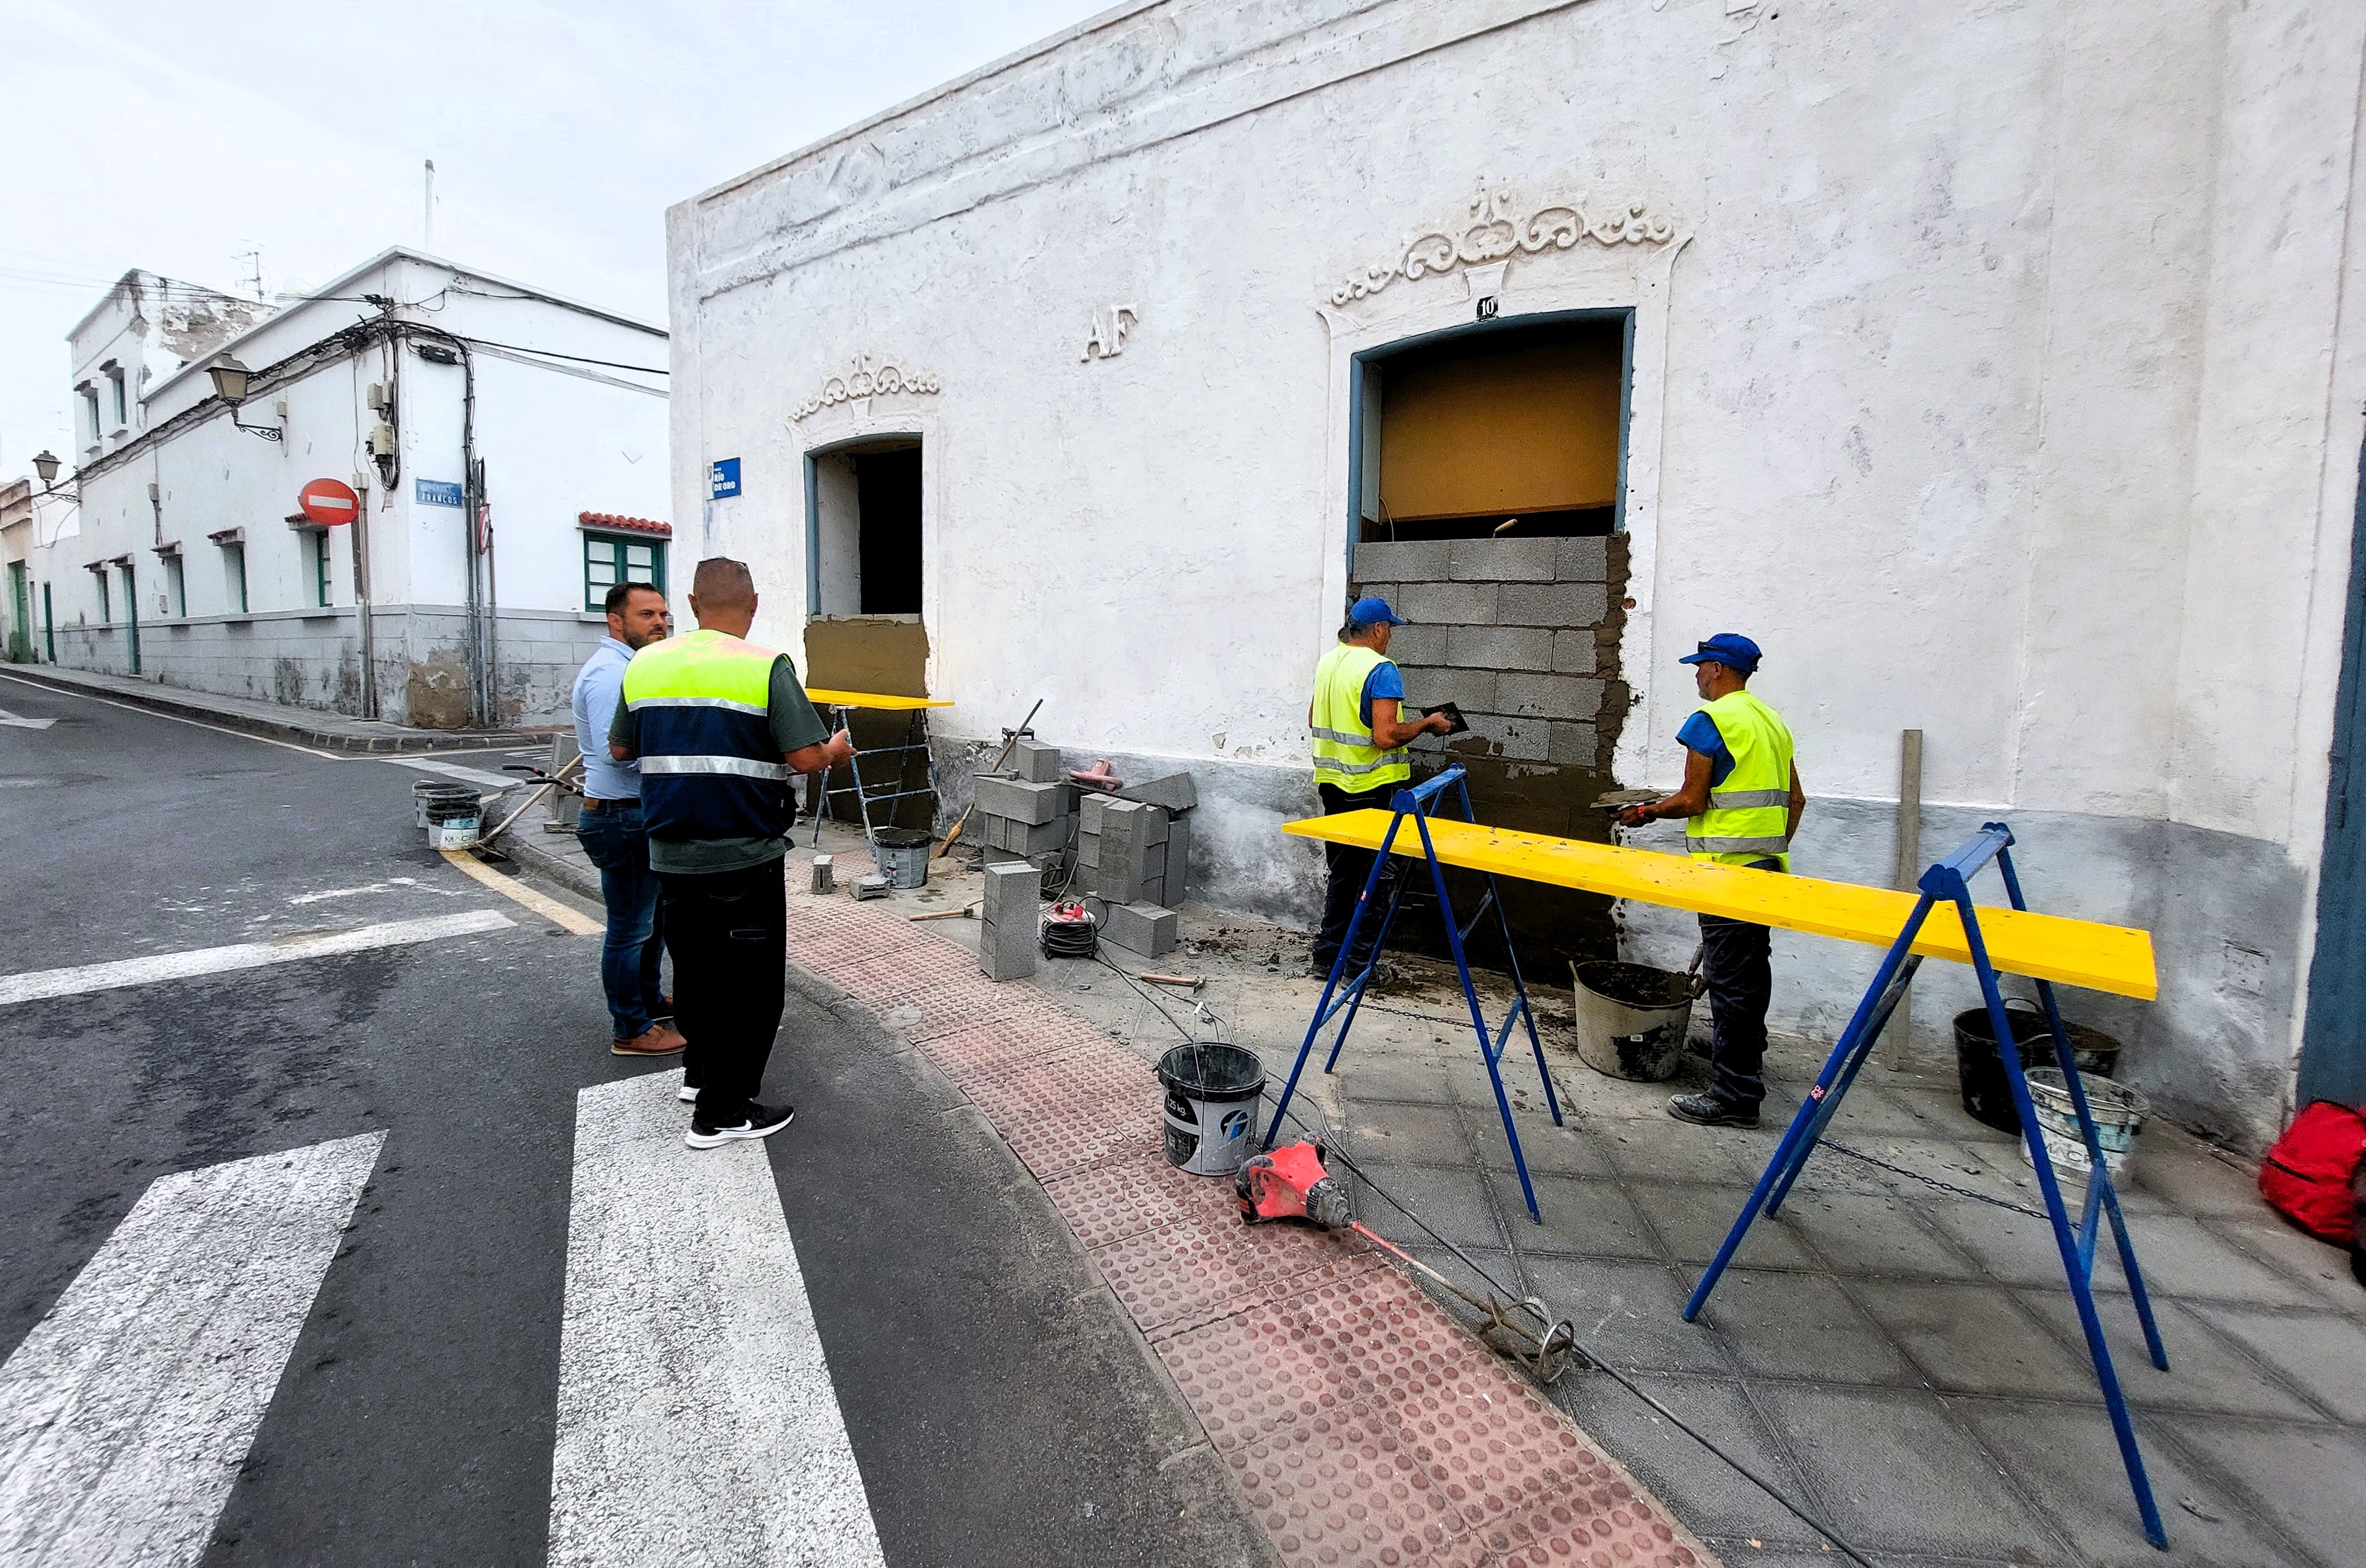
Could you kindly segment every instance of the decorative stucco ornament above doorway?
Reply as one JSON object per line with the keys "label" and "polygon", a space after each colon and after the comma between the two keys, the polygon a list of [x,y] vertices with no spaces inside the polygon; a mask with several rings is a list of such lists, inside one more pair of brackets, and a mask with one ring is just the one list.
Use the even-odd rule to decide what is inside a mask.
{"label": "decorative stucco ornament above doorway", "polygon": [[1679,243],[1680,233],[1674,220],[1642,202],[1602,204],[1574,201],[1527,206],[1507,187],[1492,187],[1482,177],[1461,216],[1409,234],[1387,259],[1349,276],[1330,290],[1327,302],[1335,307],[1369,298],[1401,278],[1410,281],[1554,250],[1568,250],[1587,240],[1606,247],[1627,245],[1666,246]]}
{"label": "decorative stucco ornament above doorway", "polygon": [[790,423],[798,423],[825,408],[850,402],[866,402],[874,397],[890,394],[933,395],[941,391],[941,382],[935,374],[912,370],[889,358],[873,365],[873,355],[859,353],[851,357],[848,372],[828,376],[819,389],[790,412]]}

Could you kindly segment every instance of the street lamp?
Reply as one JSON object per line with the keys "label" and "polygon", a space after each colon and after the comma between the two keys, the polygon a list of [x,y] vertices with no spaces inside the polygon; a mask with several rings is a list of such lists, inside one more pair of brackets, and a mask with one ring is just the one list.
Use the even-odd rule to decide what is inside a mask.
{"label": "street lamp", "polygon": [[285,433],[281,427],[247,424],[238,419],[237,411],[247,396],[251,376],[250,369],[233,356],[225,355],[208,367],[215,394],[231,407],[234,427],[273,441],[283,441]]}
{"label": "street lamp", "polygon": [[60,467],[60,459],[46,448],[33,457],[32,465],[45,490],[52,487]]}

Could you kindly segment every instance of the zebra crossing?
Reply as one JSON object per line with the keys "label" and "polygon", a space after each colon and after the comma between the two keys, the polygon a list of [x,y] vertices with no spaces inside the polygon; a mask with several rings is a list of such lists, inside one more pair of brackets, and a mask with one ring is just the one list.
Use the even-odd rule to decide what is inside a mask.
{"label": "zebra crossing", "polygon": [[[881,1568],[881,1547],[769,1164],[754,1143],[699,1153],[682,1145],[678,1070],[592,1086],[578,1096],[549,1513],[548,1562],[579,1568],[697,1563]],[[378,1160],[386,1134],[376,1132],[165,1176],[154,1182],[0,1369],[0,1565],[193,1564],[203,1555]]]}

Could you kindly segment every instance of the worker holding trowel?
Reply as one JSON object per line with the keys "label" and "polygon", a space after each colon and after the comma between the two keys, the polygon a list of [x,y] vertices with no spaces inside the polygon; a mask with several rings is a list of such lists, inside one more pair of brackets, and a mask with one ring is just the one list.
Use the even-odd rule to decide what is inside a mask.
{"label": "worker holding trowel", "polygon": [[[1787,872],[1787,852],[1806,806],[1788,728],[1775,711],[1745,689],[1762,660],[1753,640],[1735,633],[1718,633],[1679,661],[1693,667],[1702,706],[1679,728],[1677,739],[1686,750],[1684,782],[1676,795],[1629,807],[1618,818],[1625,827],[1676,817],[1686,818],[1686,852],[1700,862]],[[1702,1125],[1755,1127],[1765,1089],[1761,1074],[1771,992],[1771,931],[1763,925],[1702,913],[1703,971],[1713,1012],[1712,1079],[1706,1092],[1672,1097],[1667,1110],[1679,1120]]]}
{"label": "worker holding trowel", "polygon": [[[1309,716],[1315,777],[1325,815],[1386,805],[1392,788],[1411,778],[1409,743],[1424,734],[1451,734],[1454,718],[1445,712],[1403,721],[1400,716],[1405,691],[1401,671],[1386,654],[1393,626],[1404,624],[1383,598],[1370,595],[1354,603],[1332,649],[1318,662]],[[1324,910],[1309,966],[1315,976],[1327,976],[1336,962],[1375,856],[1369,852],[1327,842],[1327,886]],[[1359,973],[1371,963],[1382,922],[1376,915],[1361,926],[1343,979]],[[1375,908],[1384,908],[1398,872],[1394,856],[1375,890]]]}

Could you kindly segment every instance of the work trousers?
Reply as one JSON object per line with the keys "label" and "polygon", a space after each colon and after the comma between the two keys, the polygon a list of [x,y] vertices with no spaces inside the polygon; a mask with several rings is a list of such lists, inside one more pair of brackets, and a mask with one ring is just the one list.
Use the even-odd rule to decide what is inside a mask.
{"label": "work trousers", "polygon": [[[1722,1105],[1743,1112],[1756,1110],[1766,1095],[1761,1069],[1767,1043],[1766,1018],[1771,999],[1771,929],[1764,925],[1705,914],[1699,917],[1704,951],[1702,966],[1712,1010],[1711,1082],[1707,1092]],[[1756,863],[1756,869],[1780,869],[1774,860]]]}
{"label": "work trousers", "polygon": [[659,883],[650,868],[643,812],[636,801],[606,801],[581,813],[577,833],[588,858],[600,871],[606,921],[600,972],[616,1040],[629,1041],[647,1032],[664,1010],[660,964],[663,952]]}
{"label": "work trousers", "polygon": [[[1314,968],[1326,974],[1337,958],[1375,857],[1373,852],[1335,843],[1324,844],[1328,874],[1324,909],[1313,953]],[[1374,889],[1372,902],[1359,929],[1342,979],[1350,978],[1370,964],[1389,902],[1404,864],[1393,854]],[[1352,794],[1328,783],[1317,787],[1326,815],[1386,806],[1393,784],[1361,794]]]}
{"label": "work trousers", "polygon": [[713,1126],[734,1125],[747,1119],[759,1090],[783,1014],[785,954],[785,896],[783,861],[774,859],[754,867],[707,874],[660,874],[665,943],[673,959],[677,996],[677,1026],[686,1038],[685,1081],[698,1090],[696,1120]]}

